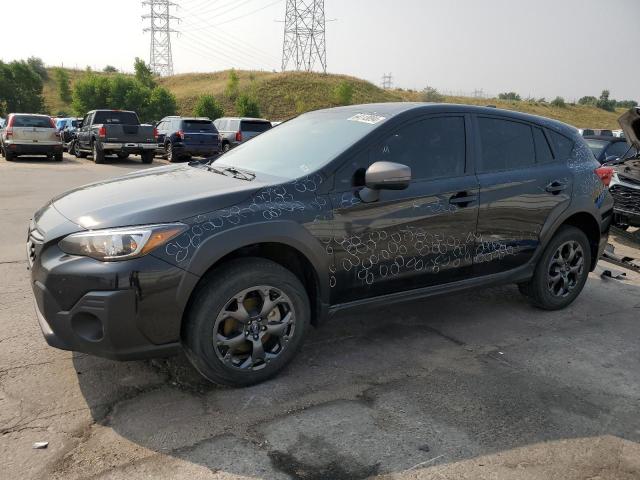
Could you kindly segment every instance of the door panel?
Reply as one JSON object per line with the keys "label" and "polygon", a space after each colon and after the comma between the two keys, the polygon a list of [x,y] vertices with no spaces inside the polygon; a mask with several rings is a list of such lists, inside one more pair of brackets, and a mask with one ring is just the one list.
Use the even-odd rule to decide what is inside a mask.
{"label": "door panel", "polygon": [[539,236],[544,225],[549,217],[556,216],[569,206],[572,187],[572,177],[566,162],[556,161],[540,128],[522,123],[493,118],[483,125],[481,116],[478,121],[480,159],[479,171],[501,168],[505,170],[478,174],[480,189],[480,201],[474,262],[474,275],[486,275],[510,270],[525,264],[531,259],[539,245]]}
{"label": "door panel", "polygon": [[[464,172],[469,169],[468,161],[465,168],[466,152],[471,151],[465,132],[464,116],[447,116],[424,119],[404,125],[358,159],[347,162],[348,176],[363,181],[366,167],[377,161],[394,161],[412,167],[412,181],[407,189],[401,191],[381,190],[377,201],[366,203],[360,200],[358,186],[347,191],[335,193],[332,197],[335,227],[335,234],[330,245],[334,258],[332,286],[336,287],[332,301],[340,303],[464,279],[472,273],[472,266],[478,207],[478,183],[475,175]],[[339,173],[336,186],[343,184]]]}

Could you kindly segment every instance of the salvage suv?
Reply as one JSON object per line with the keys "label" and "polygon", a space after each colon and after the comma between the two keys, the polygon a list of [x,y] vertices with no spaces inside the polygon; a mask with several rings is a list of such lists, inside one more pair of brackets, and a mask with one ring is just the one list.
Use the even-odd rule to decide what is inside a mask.
{"label": "salvage suv", "polygon": [[535,306],[553,311],[567,306],[578,297],[607,242],[613,204],[605,184],[611,177],[611,168],[600,166],[576,129],[549,119],[495,109],[457,105],[394,103],[343,107],[304,114],[230,151],[215,161],[166,166],[78,188],[54,199],[36,213],[29,228],[27,248],[38,321],[50,346],[117,359],[136,359],[169,355],[183,349],[195,367],[210,381],[235,386],[249,385],[272,377],[288,363],[301,346],[309,327],[338,312],[379,306],[495,284],[515,283]]}

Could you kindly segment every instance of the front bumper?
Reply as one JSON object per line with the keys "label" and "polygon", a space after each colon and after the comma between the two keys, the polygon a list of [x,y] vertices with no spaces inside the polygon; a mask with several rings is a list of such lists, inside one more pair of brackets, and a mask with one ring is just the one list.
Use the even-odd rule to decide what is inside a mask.
{"label": "front bumper", "polygon": [[179,286],[186,282],[194,287],[199,278],[150,255],[129,261],[106,263],[87,258],[66,255],[53,243],[34,250],[40,252],[30,260],[32,287],[35,299],[36,313],[44,336],[49,345],[60,349],[76,351],[117,360],[128,360],[167,356],[180,351],[180,327],[186,300],[178,298]]}
{"label": "front bumper", "polygon": [[618,225],[622,224],[636,227],[640,226],[640,185],[616,179],[611,185],[609,190],[614,199],[614,207],[615,223]]}
{"label": "front bumper", "polygon": [[49,144],[37,143],[15,143],[6,143],[5,148],[13,153],[20,155],[49,155],[58,153],[62,153],[62,143]]}

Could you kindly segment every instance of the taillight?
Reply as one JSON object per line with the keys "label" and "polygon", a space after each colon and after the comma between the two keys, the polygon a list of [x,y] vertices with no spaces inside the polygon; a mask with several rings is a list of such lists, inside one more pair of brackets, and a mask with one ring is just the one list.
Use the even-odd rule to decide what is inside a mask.
{"label": "taillight", "polygon": [[184,140],[185,136],[184,132],[183,130],[179,130],[178,132],[177,130],[177,136],[182,140]]}
{"label": "taillight", "polygon": [[595,172],[607,188],[610,184],[612,179],[615,172],[613,167],[603,166],[596,169]]}
{"label": "taillight", "polygon": [[243,138],[242,133],[241,131],[238,131],[235,137],[237,142],[242,142]]}
{"label": "taillight", "polygon": [[156,127],[154,127],[153,132],[154,139],[157,139],[158,137],[158,131]]}
{"label": "taillight", "polygon": [[105,138],[106,136],[106,128],[105,126],[101,126],[98,132],[98,136],[101,138]]}
{"label": "taillight", "polygon": [[7,127],[6,132],[6,137],[8,138],[12,136],[13,134],[13,128],[11,127]]}
{"label": "taillight", "polygon": [[53,119],[51,118],[49,118],[51,127],[52,128],[56,129],[56,125]]}

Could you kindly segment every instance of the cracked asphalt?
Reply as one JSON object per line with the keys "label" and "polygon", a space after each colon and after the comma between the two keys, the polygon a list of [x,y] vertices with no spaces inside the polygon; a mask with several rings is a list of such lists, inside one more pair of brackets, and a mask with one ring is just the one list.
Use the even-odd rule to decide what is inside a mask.
{"label": "cracked asphalt", "polygon": [[[66,156],[62,164],[40,160],[0,161],[0,477],[10,479],[119,479],[144,478],[219,479],[252,478],[321,480],[359,479],[379,476],[385,479],[588,479],[640,479],[640,276],[628,271],[626,281],[600,278],[602,268],[621,269],[604,263],[591,277],[583,294],[568,310],[544,313],[529,306],[512,285],[338,316],[312,332],[298,358],[275,380],[247,389],[220,388],[203,382],[183,357],[152,361],[121,363],[49,348],[43,339],[34,314],[24,253],[24,238],[30,215],[52,196],[74,186],[146,167],[135,160],[99,165]],[[621,239],[621,250],[637,253],[639,247]],[[36,441],[50,442],[46,450],[31,449]]]}

